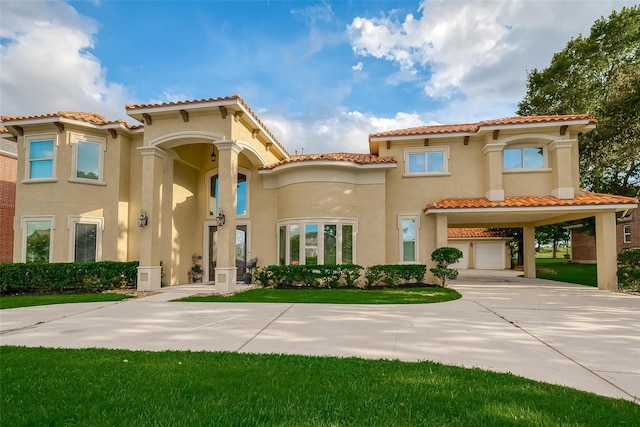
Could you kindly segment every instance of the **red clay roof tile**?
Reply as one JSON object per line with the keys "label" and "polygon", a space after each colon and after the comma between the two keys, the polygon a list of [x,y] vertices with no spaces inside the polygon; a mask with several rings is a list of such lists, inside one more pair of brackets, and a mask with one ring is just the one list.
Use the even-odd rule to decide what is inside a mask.
{"label": "red clay roof tile", "polygon": [[396,158],[388,156],[384,157],[369,154],[351,153],[325,153],[323,154],[315,154],[295,155],[274,164],[260,168],[263,170],[270,170],[286,164],[301,162],[324,161],[330,161],[351,162],[359,165],[378,164],[396,164]]}
{"label": "red clay roof tile", "polygon": [[505,237],[504,232],[499,230],[491,230],[484,228],[449,228],[447,231],[448,238],[501,238]]}
{"label": "red clay roof tile", "polygon": [[111,121],[98,114],[89,112],[80,112],[60,111],[56,113],[48,113],[40,115],[24,116],[2,116],[0,119],[3,123],[14,121],[25,120],[49,118],[64,118],[72,120],[82,121],[88,123],[98,125],[102,125],[118,123],[130,129],[140,127],[138,126],[133,126],[121,119]]}
{"label": "red clay roof tile", "polygon": [[484,198],[441,199],[428,204],[423,210],[438,209],[459,209],[482,208],[502,208],[525,207],[543,207],[566,206],[582,206],[599,205],[622,204],[637,204],[638,200],[634,198],[622,196],[588,192],[584,191],[580,194],[578,194],[572,199],[561,199],[551,196],[519,196],[505,197],[505,201],[490,201]]}

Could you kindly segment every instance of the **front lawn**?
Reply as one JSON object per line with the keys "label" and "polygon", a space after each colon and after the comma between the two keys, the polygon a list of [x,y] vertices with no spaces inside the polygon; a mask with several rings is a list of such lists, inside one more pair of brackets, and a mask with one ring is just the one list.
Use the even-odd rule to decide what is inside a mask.
{"label": "front lawn", "polygon": [[462,296],[453,289],[434,287],[417,287],[413,288],[379,289],[373,290],[346,289],[342,288],[332,289],[284,289],[262,288],[234,294],[229,296],[218,295],[194,296],[180,299],[174,301],[189,302],[260,302],[283,303],[316,303],[339,304],[418,304],[444,302],[457,299]]}
{"label": "front lawn", "polygon": [[596,264],[571,263],[566,260],[561,258],[557,259],[547,258],[536,258],[536,277],[538,278],[551,280],[597,287],[597,277]]}
{"label": "front lawn", "polygon": [[568,388],[537,382],[512,375],[449,366],[428,362],[412,363],[389,360],[202,352],[149,352],[120,350],[23,348],[0,346],[1,408],[2,425],[167,426],[494,426],[513,425],[536,426],[596,426],[631,425],[640,419],[640,406],[631,402],[607,398]]}
{"label": "front lawn", "polygon": [[0,309],[5,309],[23,307],[43,305],[72,303],[93,302],[119,301],[129,298],[132,296],[113,293],[89,293],[85,294],[64,294],[42,295],[30,295],[0,296]]}

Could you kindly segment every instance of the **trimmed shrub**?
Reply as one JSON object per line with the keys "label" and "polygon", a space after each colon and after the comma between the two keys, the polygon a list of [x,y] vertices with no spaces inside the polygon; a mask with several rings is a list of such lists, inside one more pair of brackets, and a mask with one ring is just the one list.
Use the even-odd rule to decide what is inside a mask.
{"label": "trimmed shrub", "polygon": [[365,272],[366,286],[370,288],[373,287],[396,287],[404,284],[423,283],[426,272],[426,265],[420,264],[400,264],[398,265],[375,265],[366,268]]}
{"label": "trimmed shrub", "polygon": [[620,252],[617,257],[618,263],[618,269],[617,273],[619,289],[625,289],[636,291],[640,291],[640,249],[636,248],[637,249],[626,249]]}
{"label": "trimmed shrub", "polygon": [[442,247],[433,251],[431,255],[431,260],[435,262],[436,266],[429,269],[434,276],[440,280],[443,287],[446,287],[446,280],[455,280],[458,276],[458,270],[447,268],[451,264],[456,263],[459,259],[463,257],[463,253],[459,249],[452,247]]}
{"label": "trimmed shrub", "polygon": [[259,268],[256,269],[255,276],[256,282],[266,287],[283,288],[325,288],[348,287],[356,286],[356,282],[361,274],[362,267],[357,265],[273,265]]}
{"label": "trimmed shrub", "polygon": [[0,294],[53,293],[100,292],[106,290],[124,287],[136,287],[138,261],[129,262],[101,261],[101,262],[63,263],[10,263],[0,264]]}

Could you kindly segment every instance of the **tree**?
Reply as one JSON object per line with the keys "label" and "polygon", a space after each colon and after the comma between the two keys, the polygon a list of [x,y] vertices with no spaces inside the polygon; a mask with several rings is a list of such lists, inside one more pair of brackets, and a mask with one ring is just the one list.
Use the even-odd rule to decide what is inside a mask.
{"label": "tree", "polygon": [[570,40],[565,48],[554,55],[549,66],[542,70],[534,69],[527,74],[527,94],[519,104],[517,115],[546,115],[587,113],[598,120],[598,128],[580,138],[580,173],[583,187],[593,191],[635,196],[640,192],[640,79],[640,6],[633,6],[611,14],[608,19],[603,17],[594,22],[588,37],[579,36]]}
{"label": "tree", "polygon": [[449,265],[457,262],[463,255],[462,251],[456,248],[450,247],[442,247],[433,251],[430,259],[436,263],[436,267],[430,268],[430,270],[434,275],[437,278],[441,281],[443,287],[446,287],[446,279],[455,280],[458,276],[458,270],[448,268]]}
{"label": "tree", "polygon": [[557,251],[558,243],[563,242],[568,242],[569,236],[569,232],[566,227],[568,223],[560,223],[556,224],[552,224],[544,226],[536,227],[535,232],[535,238],[539,245],[544,245],[551,244],[553,251],[552,257],[557,259]]}

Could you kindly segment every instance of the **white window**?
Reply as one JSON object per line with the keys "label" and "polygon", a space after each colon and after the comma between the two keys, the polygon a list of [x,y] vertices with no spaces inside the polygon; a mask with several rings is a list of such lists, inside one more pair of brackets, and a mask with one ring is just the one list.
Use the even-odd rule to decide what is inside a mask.
{"label": "white window", "polygon": [[278,252],[280,265],[295,265],[299,264],[312,265],[324,265],[353,264],[355,259],[354,235],[356,231],[355,220],[331,219],[306,219],[304,220],[293,220],[281,222],[278,228],[279,242]]}
{"label": "white window", "polygon": [[56,148],[57,142],[56,136],[51,134],[37,135],[30,136],[25,139],[26,161],[25,176],[25,180],[51,180],[55,179]]}
{"label": "white window", "polygon": [[415,215],[400,215],[398,218],[399,237],[400,249],[400,263],[414,263],[418,261],[419,257],[419,246],[418,241],[419,231],[419,216]]}
{"label": "white window", "polygon": [[631,225],[624,225],[623,228],[623,242],[626,243],[631,243],[631,236],[632,238],[631,229]]}
{"label": "white window", "polygon": [[[249,212],[249,185],[251,176],[249,171],[243,168],[239,168],[237,179],[236,210],[236,215],[239,217],[247,217]],[[219,182],[217,170],[212,170],[207,176],[207,186],[209,196],[207,200],[207,216],[211,218],[215,217],[219,212],[220,207],[218,198],[219,190],[218,186]]]}
{"label": "white window", "polygon": [[104,184],[104,153],[106,149],[106,139],[93,136],[71,133],[72,161],[72,175],[70,181],[94,184]]}
{"label": "white window", "polygon": [[69,232],[70,236],[69,243],[69,259],[73,262],[85,262],[100,261],[102,253],[102,244],[103,218],[95,217],[89,217],[71,216],[69,219]]}
{"label": "white window", "polygon": [[433,147],[407,148],[404,152],[405,160],[405,175],[417,176],[424,175],[442,175],[448,173],[449,146],[435,146]]}
{"label": "white window", "polygon": [[21,226],[22,234],[22,261],[26,263],[46,262],[51,262],[52,258],[53,238],[53,230],[54,216],[31,216],[29,217],[23,217]]}
{"label": "white window", "polygon": [[506,148],[505,147],[503,155],[503,167],[505,170],[524,169],[542,169],[546,167],[546,163],[545,148],[538,146]]}

